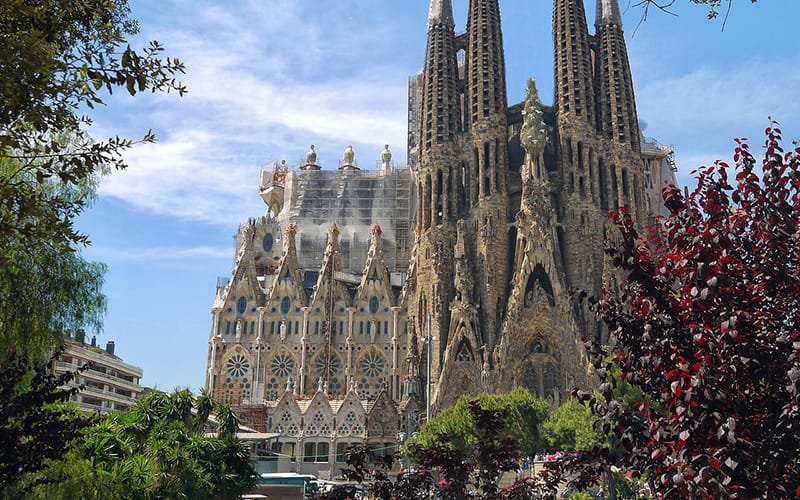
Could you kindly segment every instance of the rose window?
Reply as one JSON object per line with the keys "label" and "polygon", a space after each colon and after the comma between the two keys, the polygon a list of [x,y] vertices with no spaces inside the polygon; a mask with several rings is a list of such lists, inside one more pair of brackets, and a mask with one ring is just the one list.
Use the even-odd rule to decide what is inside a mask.
{"label": "rose window", "polygon": [[317,373],[321,376],[333,376],[337,374],[341,367],[341,363],[338,357],[334,355],[330,357],[323,355],[318,357],[315,366]]}
{"label": "rose window", "polygon": [[363,358],[361,368],[363,373],[369,377],[378,377],[382,375],[386,367],[386,362],[382,355],[372,353],[374,354],[369,354]]}
{"label": "rose window", "polygon": [[243,378],[249,371],[250,367],[250,363],[244,355],[235,355],[228,359],[226,366],[226,371],[231,377],[238,378]]}
{"label": "rose window", "polygon": [[271,369],[273,374],[277,377],[282,378],[286,378],[290,376],[293,371],[294,367],[294,360],[289,356],[284,354],[280,354],[274,358],[271,364]]}

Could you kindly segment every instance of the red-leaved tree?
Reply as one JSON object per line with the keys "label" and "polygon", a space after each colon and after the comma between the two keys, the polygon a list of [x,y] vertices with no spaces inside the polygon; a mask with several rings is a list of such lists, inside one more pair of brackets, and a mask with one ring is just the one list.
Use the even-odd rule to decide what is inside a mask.
{"label": "red-leaved tree", "polygon": [[[696,171],[699,185],[689,194],[671,185],[664,190],[664,202],[670,213],[641,236],[624,210],[611,215],[621,231],[621,240],[607,250],[617,267],[630,274],[619,290],[606,293],[593,303],[595,314],[607,324],[616,342],[609,352],[595,345],[590,349],[602,381],[599,398],[582,392],[583,400],[589,400],[619,447],[595,455],[628,471],[646,473],[659,495],[670,497],[704,497],[783,498],[800,495],[800,148],[796,141],[788,152],[781,148],[781,132],[774,122],[767,130],[764,157],[759,166],[745,139],[737,140],[734,170],[722,161]],[[620,368],[623,381],[643,390],[646,400],[631,407],[615,399],[615,365]]]}

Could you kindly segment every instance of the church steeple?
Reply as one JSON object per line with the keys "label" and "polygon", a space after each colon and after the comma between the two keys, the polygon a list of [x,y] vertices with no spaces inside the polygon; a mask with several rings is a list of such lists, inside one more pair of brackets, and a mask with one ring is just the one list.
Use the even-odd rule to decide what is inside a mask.
{"label": "church steeple", "polygon": [[575,122],[590,125],[592,131],[596,126],[592,62],[589,44],[589,37],[583,0],[555,0],[553,5],[553,36],[555,60],[555,103],[559,113],[563,116],[576,117]]}
{"label": "church steeple", "polygon": [[617,0],[597,0],[596,25],[597,26],[612,24],[622,27],[622,20],[620,12],[619,5]]}
{"label": "church steeple", "polygon": [[636,152],[640,151],[640,134],[633,87],[633,83],[623,31],[618,0],[598,0],[596,25],[598,44],[598,98],[600,114],[599,119],[600,128],[614,143],[626,146]]}
{"label": "church steeple", "polygon": [[470,100],[468,111],[471,115],[473,126],[481,127],[482,122],[489,121],[489,125],[501,115],[505,117],[507,106],[505,66],[499,4],[498,0],[470,0],[468,24],[468,57],[467,64],[469,73],[468,80]]}
{"label": "church steeple", "polygon": [[442,24],[454,27],[455,23],[454,22],[452,4],[451,0],[431,0],[429,15],[429,28],[434,24]]}
{"label": "church steeple", "polygon": [[458,129],[459,117],[457,78],[456,44],[451,0],[431,0],[428,28],[428,35],[424,75],[421,117],[421,160],[430,155],[431,151],[441,144],[452,141]]}

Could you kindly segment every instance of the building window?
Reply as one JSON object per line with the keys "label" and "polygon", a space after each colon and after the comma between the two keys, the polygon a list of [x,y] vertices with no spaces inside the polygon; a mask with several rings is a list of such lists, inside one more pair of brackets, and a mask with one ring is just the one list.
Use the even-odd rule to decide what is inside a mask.
{"label": "building window", "polygon": [[247,305],[247,299],[244,297],[240,297],[237,304],[237,310],[239,314],[241,314],[245,313]]}
{"label": "building window", "polygon": [[230,321],[226,321],[226,328],[225,333],[226,335],[230,335],[230,328],[231,324]]}
{"label": "building window", "polygon": [[272,321],[270,323],[270,335],[274,335],[275,333],[275,323],[276,322]]}
{"label": "building window", "polygon": [[335,461],[338,463],[345,463],[347,460],[347,453],[350,443],[338,442],[336,448],[336,456]]}
{"label": "building window", "polygon": [[373,314],[377,313],[380,305],[380,302],[378,298],[379,297],[373,296],[370,300],[369,308],[371,313]]}
{"label": "building window", "polygon": [[328,455],[329,453],[329,442],[306,442],[304,445],[304,454],[303,461],[313,463],[313,462],[322,463],[327,463],[329,459]]}
{"label": "building window", "polygon": [[290,311],[291,307],[291,299],[287,296],[282,299],[281,306],[281,310],[283,314],[287,314]]}
{"label": "building window", "polygon": [[262,246],[264,251],[266,252],[270,252],[273,246],[274,240],[274,239],[271,233],[267,233],[264,237],[262,241]]}

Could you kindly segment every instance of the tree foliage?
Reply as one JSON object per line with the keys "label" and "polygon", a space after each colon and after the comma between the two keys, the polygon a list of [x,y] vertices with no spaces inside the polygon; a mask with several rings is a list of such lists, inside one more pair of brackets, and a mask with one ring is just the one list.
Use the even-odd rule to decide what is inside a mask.
{"label": "tree foliage", "polygon": [[[513,437],[507,436],[505,430],[513,407],[485,408],[483,402],[473,399],[467,403],[477,439],[465,448],[454,448],[444,435],[440,435],[433,445],[410,444],[411,454],[417,458],[417,465],[407,470],[402,470],[392,479],[389,475],[390,461],[378,460],[372,469],[368,468],[369,447],[365,445],[353,446],[348,453],[348,468],[342,472],[347,479],[361,483],[367,481],[367,493],[372,497],[384,500],[409,500],[427,497],[432,492],[436,498],[471,498],[519,500],[554,496],[556,483],[529,478],[516,480],[511,486],[503,488],[498,487],[499,477],[504,473],[516,471],[521,467],[519,446]],[[344,486],[318,497],[322,500],[338,500],[352,497],[352,492]]]}
{"label": "tree foliage", "polygon": [[595,425],[597,418],[589,408],[574,399],[570,398],[554,411],[543,424],[544,436],[550,450],[555,451],[576,451],[588,449],[603,443],[603,435]]}
{"label": "tree foliage", "polygon": [[[0,240],[15,236],[24,237],[32,243],[66,246],[87,240],[73,228],[73,219],[84,207],[83,198],[65,195],[58,189],[44,194],[39,186],[49,180],[68,186],[74,186],[92,177],[106,166],[126,167],[119,153],[133,145],[133,140],[117,137],[95,142],[86,132],[91,120],[79,113],[103,103],[103,95],[121,87],[132,95],[146,91],[176,91],[182,95],[186,88],[173,77],[185,69],[178,59],[162,58],[163,47],[156,41],[138,53],[127,44],[126,37],[138,32],[138,24],[128,17],[129,9],[126,0],[54,0],[46,2],[32,2],[25,0],[3,0],[0,5],[0,160],[14,160],[6,165],[11,171],[0,179]],[[147,142],[155,139],[149,131],[142,140]]]}
{"label": "tree foliage", "polygon": [[[669,215],[642,238],[624,210],[613,215],[623,240],[607,250],[616,265],[630,274],[619,295],[608,293],[593,305],[596,314],[606,323],[617,341],[609,361],[600,346],[593,346],[594,363],[603,381],[600,398],[580,394],[608,424],[614,436],[625,444],[626,453],[603,457],[629,471],[649,471],[660,495],[687,497],[786,497],[800,495],[800,363],[800,148],[795,141],[788,152],[781,147],[781,132],[774,123],[766,130],[764,157],[759,166],[746,140],[737,140],[733,180],[729,180],[730,167],[722,161],[697,171],[698,185],[690,194],[670,185],[663,192]],[[614,396],[612,371],[617,366],[624,381],[639,388],[648,400],[660,403],[658,408],[642,400],[633,411]]]}
{"label": "tree foliage", "polygon": [[[81,429],[91,424],[91,419],[73,407],[65,404],[78,388],[64,388],[77,374],[72,372],[56,377],[51,374],[47,365],[41,365],[31,373],[30,363],[23,354],[15,354],[5,360],[0,376],[0,496],[6,496],[23,474],[38,471],[45,467],[47,461],[62,458],[66,446],[80,436]],[[52,360],[58,359],[56,354]]]}
{"label": "tree foliage", "polygon": [[[204,499],[238,496],[255,486],[255,474],[247,447],[235,437],[239,421],[234,413],[227,411],[227,406],[215,403],[205,394],[195,397],[186,389],[169,394],[154,392],[144,397],[127,413],[112,413],[93,426],[85,430],[83,439],[74,446],[66,461],[53,463],[49,470],[31,479],[37,485],[33,490],[35,497],[72,499],[71,492],[81,492],[80,497],[85,499],[126,498],[148,499],[161,498],[181,498]],[[205,435],[210,416],[209,407],[213,407],[217,416],[217,433],[214,437]]]}
{"label": "tree foliage", "polygon": [[471,406],[473,401],[477,401],[482,409],[491,410],[504,410],[504,416],[499,432],[501,436],[514,439],[523,454],[531,455],[544,450],[545,444],[538,430],[547,417],[550,405],[545,401],[536,398],[524,388],[518,388],[509,393],[501,394],[480,394],[477,399],[467,396],[461,397],[453,407],[443,410],[421,428],[420,436],[407,441],[406,449],[410,454],[414,445],[420,445],[420,449],[434,446],[443,441],[456,451],[464,452],[475,447],[480,439],[480,427],[474,419],[474,413]]}

